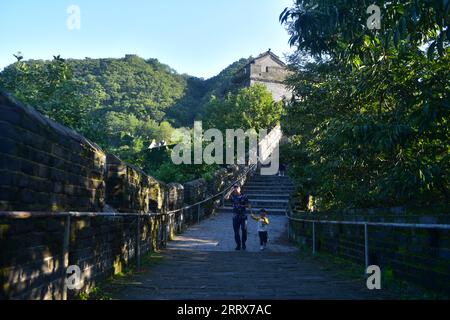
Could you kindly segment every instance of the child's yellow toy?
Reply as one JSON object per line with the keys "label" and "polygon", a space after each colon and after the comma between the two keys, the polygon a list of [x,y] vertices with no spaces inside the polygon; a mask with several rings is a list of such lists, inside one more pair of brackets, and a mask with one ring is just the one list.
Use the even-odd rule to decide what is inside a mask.
{"label": "child's yellow toy", "polygon": [[263,224],[268,225],[270,222],[268,218],[267,217],[257,216],[252,213],[251,216],[254,220],[259,221],[261,221]]}

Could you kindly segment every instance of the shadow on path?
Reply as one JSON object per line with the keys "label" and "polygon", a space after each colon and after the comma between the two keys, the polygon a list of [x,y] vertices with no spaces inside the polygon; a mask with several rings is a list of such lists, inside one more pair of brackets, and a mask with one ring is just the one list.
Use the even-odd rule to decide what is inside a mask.
{"label": "shadow on path", "polygon": [[249,218],[247,251],[234,251],[234,245],[231,215],[222,213],[192,227],[169,244],[167,249],[163,251],[164,261],[154,266],[150,270],[134,276],[118,290],[113,298],[118,299],[185,299],[189,300],[208,299],[361,299],[377,299],[382,298],[378,292],[369,291],[365,286],[365,279],[353,280],[343,279],[328,271],[321,270],[314,262],[303,260],[299,257],[298,250],[286,240],[286,216],[272,216],[269,234],[270,239],[268,249],[260,252],[255,222]]}

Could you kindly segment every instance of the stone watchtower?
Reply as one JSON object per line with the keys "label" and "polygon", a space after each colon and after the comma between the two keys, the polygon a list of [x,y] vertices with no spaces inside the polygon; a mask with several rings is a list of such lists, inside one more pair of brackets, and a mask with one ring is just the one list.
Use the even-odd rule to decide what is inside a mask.
{"label": "stone watchtower", "polygon": [[238,77],[244,80],[245,86],[249,87],[257,83],[264,84],[272,94],[275,101],[279,101],[285,99],[290,99],[292,96],[292,92],[284,85],[284,81],[290,73],[285,63],[269,49],[268,51],[261,54],[252,60],[238,72]]}

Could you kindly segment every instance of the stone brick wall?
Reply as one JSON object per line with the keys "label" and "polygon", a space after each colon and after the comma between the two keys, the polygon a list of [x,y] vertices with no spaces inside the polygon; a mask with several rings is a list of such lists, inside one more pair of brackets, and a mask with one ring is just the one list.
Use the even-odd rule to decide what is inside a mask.
{"label": "stone brick wall", "polygon": [[44,298],[48,299],[61,297],[63,263],[62,244],[64,229],[61,218],[56,218],[24,220],[15,220],[0,218],[0,282],[2,286],[0,292],[0,299],[13,298]]}
{"label": "stone brick wall", "polygon": [[178,183],[171,183],[167,185],[168,193],[168,210],[176,210],[184,206],[184,186]]}
{"label": "stone brick wall", "polygon": [[[230,165],[226,168],[222,168],[216,171],[213,175],[213,179],[208,185],[208,193],[213,194],[217,194],[221,192],[228,186],[229,186],[236,181],[242,185],[246,182],[247,176],[245,176],[238,180],[238,178],[249,168],[245,166]],[[252,175],[252,172],[248,173]]]}
{"label": "stone brick wall", "polygon": [[221,168],[214,173],[213,178],[210,184],[209,185],[209,193],[214,194],[216,194],[222,191],[231,181],[227,181],[228,179],[228,172],[226,168]]}
{"label": "stone brick wall", "polygon": [[[448,286],[450,282],[450,230],[444,230],[399,228],[393,227],[369,226],[368,231],[369,255],[369,265],[379,265],[383,273],[382,281],[391,278],[409,281],[427,289],[450,294]],[[365,261],[364,242],[364,227],[355,225],[315,224],[316,251],[328,253],[364,266]],[[413,215],[399,212],[397,207],[391,211],[382,213],[378,210],[357,210],[357,214],[342,213],[338,214],[300,214],[299,218],[318,220],[332,220],[388,222],[403,223],[450,223],[448,214],[437,215],[423,214]],[[290,222],[290,237],[307,251],[312,250],[312,224],[307,222]]]}
{"label": "stone brick wall", "polygon": [[267,55],[260,58],[256,58],[254,62],[248,65],[246,72],[249,78],[249,85],[252,86],[256,84],[260,84],[265,85],[272,94],[275,101],[279,101],[285,98],[288,99],[292,98],[292,91],[288,87],[283,84],[286,79],[290,74],[290,71],[286,67],[281,65],[269,55]]}
{"label": "stone brick wall", "polygon": [[60,211],[70,210],[83,211],[97,211],[103,209],[105,196],[105,186],[103,176],[106,160],[106,156],[98,146],[68,128],[54,122],[37,112],[32,108],[21,105],[5,95],[1,93],[0,98],[0,210]]}
{"label": "stone brick wall", "polygon": [[166,206],[168,188],[165,184],[147,175],[142,170],[124,162],[112,154],[108,154],[106,159],[107,163],[106,178],[106,202],[120,212],[138,212],[142,213],[153,212],[162,212]]}
{"label": "stone brick wall", "polygon": [[206,181],[203,179],[200,179],[188,182],[183,185],[184,189],[184,199],[186,204],[193,204],[198,202],[206,198],[207,194],[207,190],[208,186]]}
{"label": "stone brick wall", "polygon": [[[0,299],[57,299],[72,298],[82,292],[87,292],[95,286],[97,281],[101,280],[108,276],[122,271],[125,265],[134,261],[136,253],[138,222],[140,218],[140,233],[139,241],[142,254],[164,246],[169,237],[166,227],[169,221],[166,216],[97,216],[93,217],[70,217],[70,239],[68,249],[68,260],[65,264],[64,245],[64,237],[67,218],[63,217],[56,217],[46,218],[40,217],[23,220],[15,220],[0,218],[0,281],[2,285],[0,292]],[[81,270],[81,288],[74,290],[68,290],[64,285],[66,268],[70,265],[77,265]]]}

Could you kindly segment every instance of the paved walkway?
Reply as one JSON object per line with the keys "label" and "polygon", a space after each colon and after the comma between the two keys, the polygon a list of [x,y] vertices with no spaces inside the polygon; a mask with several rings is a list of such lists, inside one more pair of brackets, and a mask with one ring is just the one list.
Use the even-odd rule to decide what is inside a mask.
{"label": "paved walkway", "polygon": [[123,299],[186,299],[190,300],[205,299],[370,299],[377,298],[376,294],[366,289],[364,280],[346,280],[322,270],[312,262],[301,259],[295,247],[289,244],[286,238],[286,218],[282,216],[270,216],[269,246],[266,251],[259,251],[255,221],[249,219],[247,251],[234,251],[233,233],[230,214],[222,213],[202,222],[175,239],[163,253],[164,261],[154,266],[146,273],[137,275],[122,285],[114,298]]}
{"label": "paved walkway", "polygon": [[[227,252],[234,251],[236,245],[234,241],[234,235],[232,225],[232,213],[222,213],[194,226],[193,226],[182,235],[176,237],[175,241],[168,243],[168,250],[208,251],[216,251]],[[295,252],[298,250],[288,243],[286,236],[287,221],[285,216],[271,216],[270,222],[269,242],[267,252]],[[248,231],[247,252],[259,252],[260,250],[256,221],[248,216]]]}

